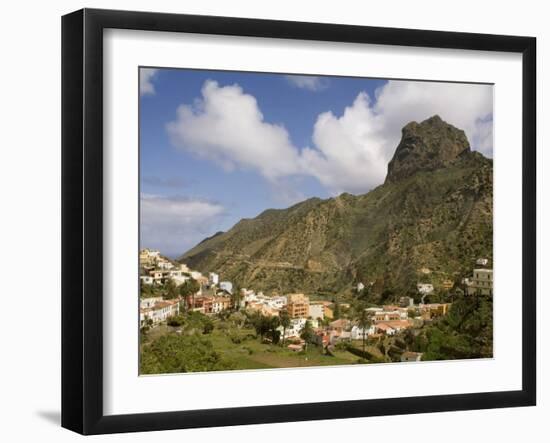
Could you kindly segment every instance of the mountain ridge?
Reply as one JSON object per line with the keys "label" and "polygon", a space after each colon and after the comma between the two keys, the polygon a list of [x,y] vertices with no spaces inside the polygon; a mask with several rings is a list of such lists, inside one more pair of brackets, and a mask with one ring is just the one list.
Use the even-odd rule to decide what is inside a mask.
{"label": "mountain ridge", "polygon": [[205,239],[178,259],[203,272],[214,271],[243,287],[252,287],[258,290],[284,292],[296,291],[326,293],[347,293],[356,282],[372,282],[373,293],[379,297],[388,292],[403,294],[413,292],[417,280],[424,278],[417,269],[428,268],[434,271],[432,279],[456,279],[471,270],[471,264],[477,255],[492,258],[492,161],[471,149],[464,132],[435,116],[420,123],[412,122],[403,127],[401,140],[388,167],[388,174],[384,183],[365,194],[355,195],[344,193],[329,199],[311,198],[285,209],[267,209],[253,219],[242,219],[229,230]]}

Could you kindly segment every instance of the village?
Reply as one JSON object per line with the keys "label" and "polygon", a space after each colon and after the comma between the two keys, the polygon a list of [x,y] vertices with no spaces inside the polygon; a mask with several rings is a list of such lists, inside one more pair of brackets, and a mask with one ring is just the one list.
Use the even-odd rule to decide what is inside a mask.
{"label": "village", "polygon": [[[413,362],[422,360],[422,353],[411,351],[406,345],[400,349],[394,344],[404,341],[394,339],[407,333],[412,337],[425,326],[447,315],[452,305],[452,300],[437,303],[425,302],[436,289],[432,283],[417,282],[418,297],[404,296],[397,297],[393,303],[380,306],[341,302],[337,300],[320,299],[313,294],[294,293],[282,294],[274,293],[268,294],[249,288],[239,288],[230,281],[222,279],[217,273],[211,272],[207,275],[164,257],[156,250],[145,249],[140,252],[140,327],[145,331],[170,324],[175,333],[181,333],[176,319],[184,315],[201,315],[216,320],[238,313],[253,326],[262,343],[275,344],[296,355],[304,355],[313,346],[323,355],[346,355],[345,359],[335,360],[335,364],[355,362],[381,362],[390,361]],[[461,279],[460,284],[465,296],[492,296],[493,282],[493,271],[487,267],[488,259],[479,258],[470,277]],[[354,287],[355,293],[361,293],[366,285],[359,281]],[[450,290],[455,284],[451,281],[443,281],[443,289]],[[394,350],[393,354],[387,351],[389,342]],[[225,335],[231,335],[231,331],[225,330]],[[287,358],[285,366],[290,365]]]}

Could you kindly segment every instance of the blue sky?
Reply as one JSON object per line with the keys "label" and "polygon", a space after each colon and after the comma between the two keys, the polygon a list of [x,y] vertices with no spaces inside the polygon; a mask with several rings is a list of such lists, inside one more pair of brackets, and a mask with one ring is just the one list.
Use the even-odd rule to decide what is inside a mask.
{"label": "blue sky", "polygon": [[220,230],[227,230],[242,218],[254,217],[267,208],[283,208],[312,196],[326,198],[345,192],[364,193],[383,182],[388,162],[399,140],[401,126],[412,120],[420,121],[435,114],[466,131],[473,148],[492,156],[492,86],[337,77],[293,76],[274,74],[175,69],[142,69],[140,73],[140,148],[141,246],[159,249],[168,256],[178,256],[204,238]]}

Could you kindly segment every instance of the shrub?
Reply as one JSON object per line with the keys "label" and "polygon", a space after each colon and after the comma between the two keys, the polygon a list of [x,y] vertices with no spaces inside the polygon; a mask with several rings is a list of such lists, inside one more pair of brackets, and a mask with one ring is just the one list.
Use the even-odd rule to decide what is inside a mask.
{"label": "shrub", "polygon": [[167,321],[167,325],[173,327],[178,327],[183,325],[184,324],[184,320],[183,316],[179,315],[177,316],[173,316],[168,318]]}
{"label": "shrub", "polygon": [[237,334],[233,333],[229,335],[231,342],[235,344],[240,344],[242,342],[242,338]]}

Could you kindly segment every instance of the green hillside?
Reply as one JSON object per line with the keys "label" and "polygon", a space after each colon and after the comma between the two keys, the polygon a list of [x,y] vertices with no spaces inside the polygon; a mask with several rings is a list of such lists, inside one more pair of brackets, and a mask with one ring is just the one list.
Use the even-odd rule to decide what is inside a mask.
{"label": "green hillside", "polygon": [[[266,210],[255,218],[242,220],[228,231],[206,239],[180,257],[180,261],[203,272],[214,271],[241,286],[266,291],[320,293],[349,293],[358,282],[373,283],[370,296],[375,299],[383,294],[403,295],[414,292],[417,281],[429,281],[437,285],[448,279],[455,281],[470,273],[477,256],[492,259],[492,161],[471,150],[464,132],[444,122],[436,116],[420,123],[410,123],[403,128],[402,138],[390,163],[386,183],[363,195],[344,194],[325,200],[313,198],[283,210]],[[419,272],[428,267],[429,272]]]}

